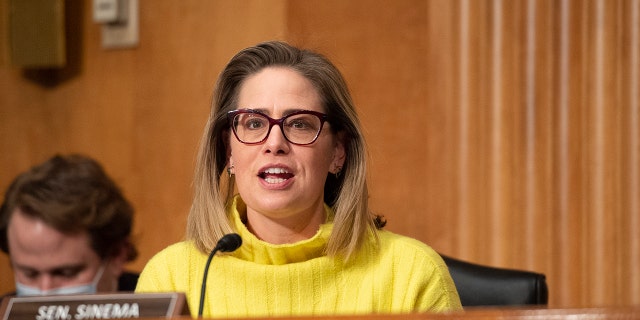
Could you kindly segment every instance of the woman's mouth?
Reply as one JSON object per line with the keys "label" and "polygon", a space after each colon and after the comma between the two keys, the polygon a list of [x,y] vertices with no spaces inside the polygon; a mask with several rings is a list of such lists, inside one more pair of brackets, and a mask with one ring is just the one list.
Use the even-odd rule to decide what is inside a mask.
{"label": "woman's mouth", "polygon": [[293,177],[294,175],[284,168],[279,167],[275,168],[268,168],[257,175],[267,183],[270,184],[278,184],[283,182]]}

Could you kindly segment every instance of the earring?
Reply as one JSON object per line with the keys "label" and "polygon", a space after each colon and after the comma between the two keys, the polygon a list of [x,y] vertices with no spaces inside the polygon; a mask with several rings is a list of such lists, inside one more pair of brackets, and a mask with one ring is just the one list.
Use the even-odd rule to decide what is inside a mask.
{"label": "earring", "polygon": [[227,172],[229,176],[230,179],[231,177],[231,176],[235,173],[231,170],[234,169],[234,165],[230,165],[227,169]]}
{"label": "earring", "polygon": [[336,178],[339,178],[341,174],[342,170],[342,166],[337,165],[335,168],[335,172],[334,174]]}

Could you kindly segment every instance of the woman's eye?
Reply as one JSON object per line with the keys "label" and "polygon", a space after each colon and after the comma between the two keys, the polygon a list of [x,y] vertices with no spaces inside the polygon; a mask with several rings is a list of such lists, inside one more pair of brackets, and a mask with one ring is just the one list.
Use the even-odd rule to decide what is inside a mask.
{"label": "woman's eye", "polygon": [[245,123],[245,127],[249,129],[259,129],[263,127],[264,127],[264,121],[262,121],[258,119],[252,119],[254,120],[249,120]]}
{"label": "woman's eye", "polygon": [[290,123],[291,128],[292,127],[298,129],[303,129],[307,127],[308,127],[308,123],[307,125],[304,121],[299,120],[295,120]]}
{"label": "woman's eye", "polygon": [[290,119],[285,123],[285,127],[286,126],[293,129],[300,130],[315,130],[317,126],[313,121],[305,117],[298,117],[300,118]]}

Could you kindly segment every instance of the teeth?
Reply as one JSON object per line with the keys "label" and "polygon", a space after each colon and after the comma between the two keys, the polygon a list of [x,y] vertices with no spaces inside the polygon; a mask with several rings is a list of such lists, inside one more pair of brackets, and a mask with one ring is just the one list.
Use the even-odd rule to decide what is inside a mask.
{"label": "teeth", "polygon": [[285,169],[281,168],[269,168],[263,172],[266,172],[264,173],[275,174],[288,173]]}
{"label": "teeth", "polygon": [[267,183],[274,184],[281,183],[285,181],[285,179],[279,178],[273,178],[269,177],[265,179],[264,179]]}
{"label": "teeth", "polygon": [[263,173],[262,177],[264,181],[270,184],[275,184],[282,183],[287,180],[287,177],[277,176],[275,175],[286,174],[290,174],[288,173],[290,172],[283,168],[276,167],[272,168],[269,168],[263,171]]}

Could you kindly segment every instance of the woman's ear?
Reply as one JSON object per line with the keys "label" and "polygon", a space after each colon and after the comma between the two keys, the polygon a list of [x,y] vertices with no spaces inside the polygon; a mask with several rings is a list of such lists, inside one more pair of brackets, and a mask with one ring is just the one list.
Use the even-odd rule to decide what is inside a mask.
{"label": "woman's ear", "polygon": [[235,174],[235,168],[233,163],[233,159],[231,155],[228,156],[227,167],[227,171],[229,175],[230,176],[234,174]]}
{"label": "woman's ear", "polygon": [[235,173],[234,171],[233,160],[232,155],[231,144],[229,139],[230,135],[228,130],[227,130],[223,132],[223,139],[225,147],[227,162],[226,161],[228,175],[231,175]]}
{"label": "woman's ear", "polygon": [[227,158],[229,158],[231,155],[231,144],[229,139],[230,137],[229,130],[224,130],[222,133],[222,142],[223,142],[226,153]]}
{"label": "woman's ear", "polygon": [[331,172],[334,174],[338,173],[342,168],[346,159],[345,136],[344,132],[342,131],[336,134],[336,138],[334,148],[334,152],[332,164],[331,168]]}

